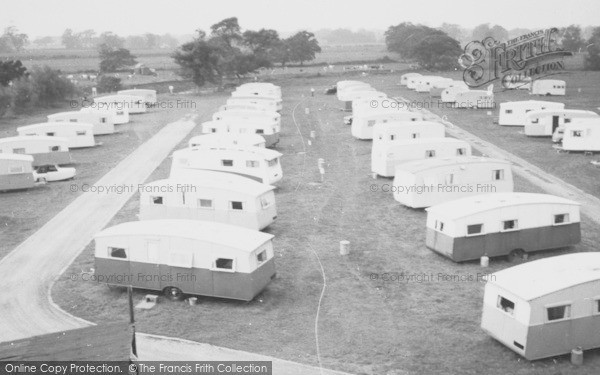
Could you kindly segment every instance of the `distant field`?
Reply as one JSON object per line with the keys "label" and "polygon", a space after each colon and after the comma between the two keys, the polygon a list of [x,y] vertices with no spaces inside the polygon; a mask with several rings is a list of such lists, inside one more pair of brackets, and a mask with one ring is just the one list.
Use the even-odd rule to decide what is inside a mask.
{"label": "distant field", "polygon": [[[66,73],[92,72],[98,70],[99,59],[95,50],[42,49],[33,51],[27,51],[16,54],[0,54],[0,60],[10,58],[22,60],[26,67],[30,68],[35,65],[47,65],[55,69],[59,69]],[[372,61],[378,60],[387,56],[395,60],[398,56],[386,51],[385,45],[362,45],[360,46],[324,46],[321,53],[309,64],[317,64],[326,63],[333,64],[343,62]],[[138,61],[158,70],[175,70],[177,66],[171,57],[172,50],[157,49],[153,50],[131,50],[132,54],[136,56]]]}

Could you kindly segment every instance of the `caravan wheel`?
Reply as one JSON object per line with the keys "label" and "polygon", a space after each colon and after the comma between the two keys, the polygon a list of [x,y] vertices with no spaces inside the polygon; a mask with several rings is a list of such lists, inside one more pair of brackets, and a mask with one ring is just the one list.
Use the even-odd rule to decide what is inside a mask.
{"label": "caravan wheel", "polygon": [[175,287],[166,287],[163,291],[164,295],[169,299],[174,301],[178,301],[182,299],[183,297],[183,293],[179,288]]}

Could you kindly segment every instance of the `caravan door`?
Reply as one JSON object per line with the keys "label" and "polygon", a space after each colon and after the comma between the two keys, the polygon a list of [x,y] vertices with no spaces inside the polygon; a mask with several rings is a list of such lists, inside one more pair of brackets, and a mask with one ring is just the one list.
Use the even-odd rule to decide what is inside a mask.
{"label": "caravan door", "polygon": [[159,263],[159,259],[160,239],[149,239],[145,241],[145,248],[139,255],[139,259],[131,259],[130,265],[130,269],[132,280],[132,285],[136,287],[155,290],[161,290],[160,278],[161,278]]}
{"label": "caravan door", "polygon": [[558,128],[559,124],[559,116],[555,115],[553,116],[552,117],[552,134],[554,134],[555,130]]}

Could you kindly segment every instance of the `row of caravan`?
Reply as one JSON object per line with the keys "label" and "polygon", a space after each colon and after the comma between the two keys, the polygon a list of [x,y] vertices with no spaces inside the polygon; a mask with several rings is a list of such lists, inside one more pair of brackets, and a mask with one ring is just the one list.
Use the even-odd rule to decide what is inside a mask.
{"label": "row of caravan", "polygon": [[[188,142],[189,147],[173,152],[170,177],[148,183],[141,190],[139,205],[139,221],[120,224],[98,233],[95,238],[95,272],[99,279],[110,285],[128,285],[138,288],[161,291],[171,299],[179,299],[185,295],[198,295],[250,301],[266,287],[276,275],[272,235],[261,231],[273,223],[277,217],[274,183],[282,178],[279,152],[266,148],[275,144],[269,133],[260,131],[235,131],[242,129],[272,129],[277,135],[280,128],[280,117],[273,107],[255,106],[247,101],[244,108],[236,108],[229,103],[213,116],[213,121],[203,124],[202,134],[194,136]],[[253,83],[238,87],[232,97],[239,99],[249,96],[253,99],[269,97],[271,103],[281,103],[281,90],[272,84]],[[114,274],[149,275],[153,277],[116,279],[109,276]]]}
{"label": "row of caravan", "polygon": [[57,113],[47,116],[48,122],[17,127],[17,135],[0,139],[0,191],[19,190],[33,187],[36,182],[47,182],[67,180],[75,177],[76,169],[63,166],[73,164],[70,149],[96,147],[95,136],[111,134],[115,133],[115,125],[129,123],[129,113],[142,113],[131,109],[139,106],[143,107],[143,111],[156,102],[156,92],[152,90],[125,90],[116,95],[95,98],[93,103],[84,103],[85,107],[79,111],[74,111]]}
{"label": "row of caravan", "polygon": [[438,76],[424,75],[414,72],[402,74],[400,81],[400,85],[421,93],[429,93],[432,97],[436,97],[445,103],[452,103],[455,108],[492,108],[495,106],[493,90],[493,84],[485,90],[472,90],[462,81],[455,80]]}
{"label": "row of caravan", "polygon": [[[382,191],[393,193],[394,199],[404,205],[413,208],[428,208],[428,219],[427,246],[457,262],[478,259],[484,255],[492,257],[508,255],[517,252],[527,252],[567,246],[578,243],[580,239],[579,218],[579,204],[556,197],[531,195],[523,193],[513,193],[514,187],[511,165],[509,161],[472,155],[471,145],[463,140],[445,137],[445,126],[439,122],[418,120],[410,121],[379,121],[372,126],[371,172],[376,176],[393,177],[393,182],[382,185]],[[539,213],[547,202],[557,205],[570,205],[568,212],[557,213],[556,221],[548,227],[544,224],[544,235],[527,229],[534,228],[541,230],[542,225],[532,225],[520,215],[515,214],[513,219],[506,220],[505,227],[497,231],[489,224],[477,223],[465,234],[460,230],[452,232],[457,226],[452,222],[453,218],[447,220],[435,219],[435,214],[446,212],[456,214],[469,220],[477,220],[474,209],[471,213],[468,207],[481,207],[491,212],[491,206],[508,213],[505,205],[528,207],[523,213]],[[386,118],[386,111],[361,108],[366,105],[358,98],[352,107],[358,111],[358,119],[366,113],[374,114],[381,113],[382,118]],[[541,208],[531,211],[530,203]],[[353,113],[353,125],[358,121]],[[408,110],[397,113],[414,113]],[[498,233],[499,241],[493,234]],[[555,242],[553,237],[561,237]]]}
{"label": "row of caravan", "polygon": [[[512,258],[536,251],[568,247],[581,242],[580,203],[552,195],[513,192],[514,186],[511,165],[509,161],[471,155],[471,146],[464,141],[445,137],[445,126],[440,123],[416,119],[408,120],[375,121],[372,125],[372,136],[358,139],[373,139],[371,171],[378,175],[394,178],[392,183],[381,185],[382,191],[391,192],[401,204],[414,208],[427,208],[425,243],[429,249],[456,262],[477,260],[484,256],[491,257],[507,256]],[[565,354],[578,347],[585,350],[600,347],[600,335],[595,334],[600,328],[600,298],[597,293],[600,287],[600,253],[576,253],[525,263],[487,276],[484,299],[481,326],[485,332],[517,353],[530,360]],[[352,125],[370,112],[358,98],[353,105]],[[409,77],[402,77],[404,85]]]}
{"label": "row of caravan", "polygon": [[275,147],[279,141],[281,126],[281,116],[279,112],[282,108],[281,88],[270,83],[254,82],[244,84],[238,87],[232,93],[226,104],[220,107],[218,111],[213,114],[211,121],[203,122],[201,130],[203,134],[226,134],[241,138],[247,135],[258,135],[264,138],[264,147]]}
{"label": "row of caravan", "polygon": [[524,126],[524,135],[535,137],[552,137],[553,142],[562,142],[562,149],[569,151],[585,151],[596,152],[600,151],[600,115],[593,111],[570,109],[565,109],[565,103],[527,100],[501,103],[499,109],[498,124],[502,126]]}

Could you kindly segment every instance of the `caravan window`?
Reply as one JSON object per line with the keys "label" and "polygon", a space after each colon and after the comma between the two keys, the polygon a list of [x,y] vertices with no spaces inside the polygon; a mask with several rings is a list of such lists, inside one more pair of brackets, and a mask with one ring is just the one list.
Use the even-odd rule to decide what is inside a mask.
{"label": "caravan window", "polygon": [[226,270],[233,271],[234,261],[233,259],[223,258],[219,258],[215,260],[214,268],[218,270]]}
{"label": "caravan window", "polygon": [[217,131],[217,129],[216,128],[212,128],[210,129],[212,133],[216,133]]}
{"label": "caravan window", "polygon": [[498,170],[493,170],[493,175],[492,180],[504,180],[504,170],[502,169]]}
{"label": "caravan window", "polygon": [[262,129],[256,129],[256,134],[264,134],[264,130]]}
{"label": "caravan window", "polygon": [[466,155],[466,148],[458,148],[457,151],[457,156],[462,156]]}
{"label": "caravan window", "polygon": [[233,160],[225,159],[223,159],[222,162],[222,166],[226,166],[231,167],[233,166]]}
{"label": "caravan window", "polygon": [[163,197],[161,196],[151,196],[150,198],[152,203],[154,204],[161,205],[163,204]]}
{"label": "caravan window", "polygon": [[396,135],[392,134],[391,133],[390,138],[391,141],[395,140],[395,136]]}
{"label": "caravan window", "polygon": [[276,166],[278,164],[278,160],[276,157],[275,159],[269,160],[268,161],[268,166],[271,167]]}
{"label": "caravan window", "polygon": [[[48,132],[47,131],[46,136],[53,136],[56,134],[53,132]],[[34,133],[33,135],[35,135]]]}
{"label": "caravan window", "polygon": [[594,314],[600,314],[600,298],[599,298],[595,300]]}
{"label": "caravan window", "polygon": [[23,166],[13,167],[11,166],[9,169],[9,173],[12,174],[24,173],[24,168]]}
{"label": "caravan window", "polygon": [[106,123],[107,121],[107,119],[103,117],[100,119],[101,124],[102,123]]}
{"label": "caravan window", "polygon": [[375,125],[376,121],[374,120],[370,120],[367,122],[367,126],[369,127],[373,127]]}
{"label": "caravan window", "polygon": [[503,221],[503,231],[507,231],[514,230],[518,228],[518,221],[516,220],[506,220],[508,221]]}
{"label": "caravan window", "polygon": [[257,255],[257,260],[259,264],[260,264],[267,260],[267,254],[266,250],[264,250],[258,254]]}
{"label": "caravan window", "polygon": [[575,130],[573,131],[572,132],[572,137],[581,137],[582,135],[582,131],[580,130]]}
{"label": "caravan window", "polygon": [[444,223],[440,221],[437,221],[436,219],[435,225],[435,229],[436,229],[441,232],[442,230],[443,232],[444,227]]}
{"label": "caravan window", "polygon": [[569,222],[569,214],[556,214],[558,215],[554,215],[554,224],[564,224]]}
{"label": "caravan window", "polygon": [[477,235],[482,233],[483,224],[473,224],[467,226],[467,235]]}
{"label": "caravan window", "polygon": [[428,158],[435,157],[435,150],[426,150],[425,153],[425,157]]}
{"label": "caravan window", "polygon": [[246,162],[246,167],[251,168],[255,168],[259,167],[259,161],[249,160],[247,161]]}
{"label": "caravan window", "polygon": [[86,131],[76,131],[76,135],[79,136],[84,136],[86,135]]}
{"label": "caravan window", "polygon": [[198,199],[198,207],[205,208],[212,208],[213,206],[213,201],[209,199]]}
{"label": "caravan window", "polygon": [[265,197],[264,196],[260,198],[261,207],[264,209],[270,206],[271,205],[271,201]]}
{"label": "caravan window", "polygon": [[25,154],[25,148],[14,148],[13,151],[14,154]]}
{"label": "caravan window", "polygon": [[231,201],[230,204],[230,209],[235,210],[243,210],[243,202],[235,201]]}
{"label": "caravan window", "polygon": [[565,118],[564,121],[565,125],[567,123],[571,123],[571,119],[569,118]]}
{"label": "caravan window", "polygon": [[507,114],[510,114],[514,112],[510,109],[509,109],[505,110],[506,115]]}
{"label": "caravan window", "polygon": [[60,146],[51,146],[50,149],[51,152],[55,152],[60,151]]}
{"label": "caravan window", "polygon": [[109,256],[112,258],[118,258],[125,259],[127,258],[127,254],[125,249],[123,248],[109,247],[108,250]]}
{"label": "caravan window", "polygon": [[415,139],[419,137],[419,133],[412,133],[411,136],[411,138]]}
{"label": "caravan window", "polygon": [[556,321],[560,320],[569,319],[570,317],[571,305],[559,305],[561,306],[557,306],[547,307],[547,320],[550,321]]}
{"label": "caravan window", "polygon": [[506,298],[499,295],[498,297],[497,306],[499,309],[511,315],[513,315],[515,306],[515,303],[511,301]]}
{"label": "caravan window", "polygon": [[530,121],[532,122],[530,123],[535,124],[539,123],[539,118],[535,118]]}

